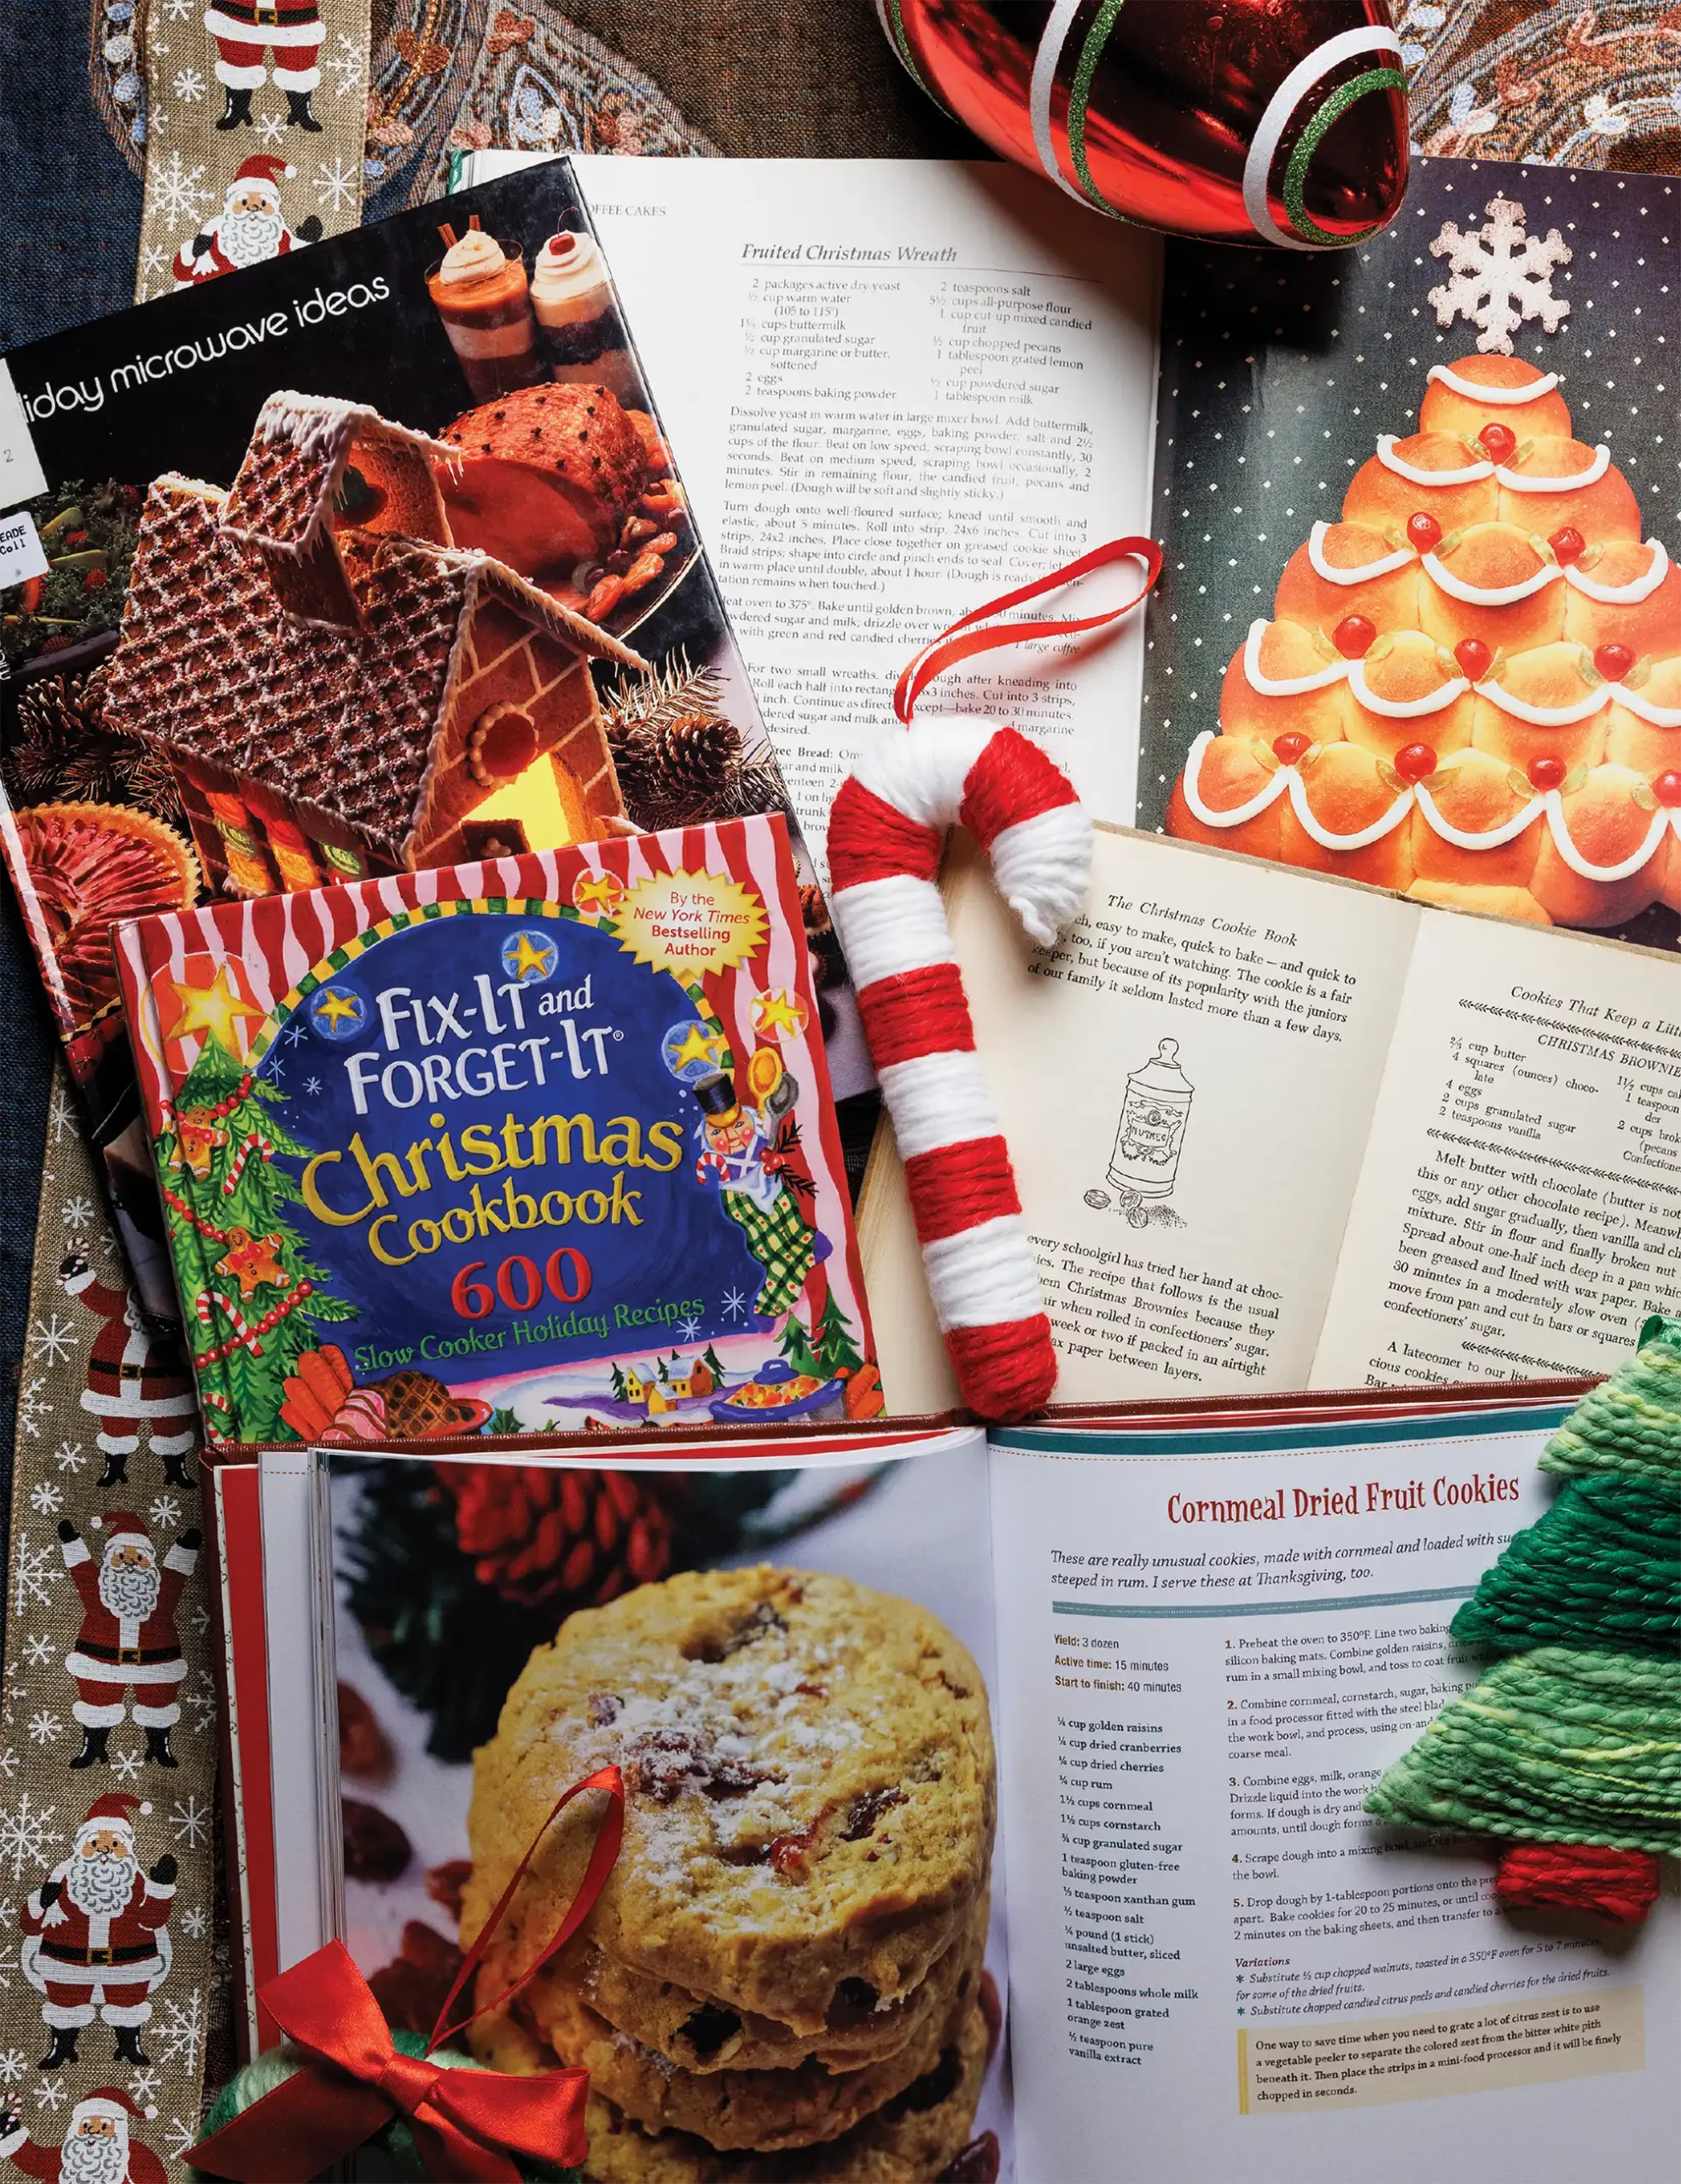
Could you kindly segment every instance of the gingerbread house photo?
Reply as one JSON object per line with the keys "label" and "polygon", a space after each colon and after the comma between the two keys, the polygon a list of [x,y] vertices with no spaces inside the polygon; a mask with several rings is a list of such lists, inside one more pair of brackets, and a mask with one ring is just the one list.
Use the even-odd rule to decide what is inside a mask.
{"label": "gingerbread house photo", "polygon": [[346,400],[278,392],[265,404],[230,491],[172,473],[154,481],[142,517],[118,646],[107,671],[106,717],[170,760],[212,886],[253,895],[587,839],[621,830],[625,811],[590,670],[595,658],[647,673],[639,654],[484,551],[455,546],[440,486],[459,452]]}

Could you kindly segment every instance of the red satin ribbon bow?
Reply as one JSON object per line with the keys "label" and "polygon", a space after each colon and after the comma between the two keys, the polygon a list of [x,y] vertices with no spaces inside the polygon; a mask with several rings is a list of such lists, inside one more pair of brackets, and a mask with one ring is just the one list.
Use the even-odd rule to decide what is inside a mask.
{"label": "red satin ribbon bow", "polygon": [[[342,1943],[334,1941],[265,1985],[260,1999],[284,2033],[311,2058],[308,2064],[190,2152],[195,2169],[242,2184],[300,2184],[364,2143],[396,2116],[406,2118],[429,2175],[441,2184],[520,2184],[515,2154],[565,2167],[583,2163],[588,2071],[566,2067],[528,2077],[444,2066],[398,2052],[371,1989]],[[623,1829],[624,1792],[619,1769],[611,1765],[573,1786],[555,1802],[467,1955],[428,2040],[428,2050],[509,2000],[566,1943],[591,1910],[616,1857]],[[578,1894],[554,1936],[518,1980],[461,2023],[447,2025],[449,2008],[476,1969],[548,1827],[572,1799],[591,1789],[606,1790],[611,1798]]]}
{"label": "red satin ribbon bow", "polygon": [[[916,701],[930,682],[946,669],[979,653],[1035,639],[1079,634],[1109,624],[1130,612],[1155,584],[1162,566],[1162,549],[1155,542],[1144,537],[1129,536],[1106,543],[1046,576],[997,598],[963,617],[917,654],[899,678],[894,694],[895,714],[905,726],[911,723]],[[1057,590],[1096,570],[1123,560],[1139,561],[1146,571],[1143,585],[1120,606],[1085,618],[1009,623],[986,630],[974,627],[1011,608]]]}

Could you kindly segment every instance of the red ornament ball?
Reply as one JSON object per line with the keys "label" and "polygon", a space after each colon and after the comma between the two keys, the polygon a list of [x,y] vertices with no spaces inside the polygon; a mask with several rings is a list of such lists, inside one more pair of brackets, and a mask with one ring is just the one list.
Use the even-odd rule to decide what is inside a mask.
{"label": "red ornament ball", "polygon": [[1462,639],[1452,649],[1463,675],[1473,683],[1481,681],[1487,674],[1492,661],[1492,652],[1484,641],[1473,636]]}
{"label": "red ornament ball", "polygon": [[1410,543],[1421,554],[1432,551],[1443,537],[1443,528],[1437,518],[1427,511],[1417,511],[1409,518],[1406,526],[1406,535]]}
{"label": "red ornament ball", "polygon": [[1636,655],[1627,645],[1610,641],[1598,647],[1593,653],[1593,665],[1607,682],[1620,682],[1635,665]]}
{"label": "red ornament ball", "polygon": [[1312,747],[1312,740],[1306,734],[1298,731],[1290,731],[1281,735],[1273,741],[1271,749],[1282,765],[1291,766],[1297,764]]}
{"label": "red ornament ball", "polygon": [[1652,782],[1653,792],[1660,805],[1672,809],[1681,807],[1681,771],[1670,769],[1659,773]]}
{"label": "red ornament ball", "polygon": [[1331,633],[1333,644],[1345,657],[1352,659],[1363,656],[1376,641],[1377,631],[1370,619],[1359,614],[1350,614],[1341,620]]}
{"label": "red ornament ball", "polygon": [[1404,781],[1411,783],[1421,782],[1435,771],[1438,761],[1434,747],[1423,743],[1406,745],[1395,754],[1393,764],[1395,770]]}
{"label": "red ornament ball", "polygon": [[1567,776],[1567,769],[1564,760],[1555,756],[1541,756],[1532,760],[1527,769],[1528,780],[1535,789],[1544,793],[1560,787]]}
{"label": "red ornament ball", "polygon": [[1407,178],[1409,129],[1401,50],[1386,7],[1361,0],[1227,0],[1222,4],[1025,7],[1011,0],[896,0],[877,9],[902,62],[919,87],[1002,155],[1047,177],[1075,201],[1143,224],[1212,241],[1312,248],[1347,247],[1387,224],[1400,209]]}
{"label": "red ornament ball", "polygon": [[1479,442],[1489,460],[1497,464],[1503,464],[1508,461],[1517,446],[1517,435],[1510,427],[1494,420],[1484,425],[1479,433]]}
{"label": "red ornament ball", "polygon": [[1581,531],[1575,526],[1567,525],[1560,528],[1549,536],[1548,543],[1560,564],[1568,564],[1579,560],[1585,550],[1586,542]]}

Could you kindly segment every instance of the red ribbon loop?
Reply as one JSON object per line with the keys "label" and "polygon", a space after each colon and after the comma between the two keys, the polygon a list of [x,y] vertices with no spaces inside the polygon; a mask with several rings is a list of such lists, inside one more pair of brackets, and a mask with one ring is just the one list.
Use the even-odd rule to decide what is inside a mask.
{"label": "red ribbon loop", "polygon": [[[901,723],[910,725],[916,700],[930,682],[948,667],[981,652],[1035,639],[1078,634],[1113,624],[1131,611],[1155,584],[1162,566],[1162,549],[1156,541],[1131,535],[1106,543],[1048,575],[995,599],[960,619],[916,655],[900,677],[894,693],[894,711]],[[1145,582],[1122,605],[1087,618],[1015,623],[985,630],[974,626],[1121,560],[1136,560],[1145,565]]]}
{"label": "red ribbon loop", "polygon": [[[192,2151],[192,2166],[208,2175],[251,2184],[298,2184],[355,2150],[397,2115],[407,2118],[426,2169],[441,2184],[520,2184],[515,2154],[565,2167],[581,2164],[587,2151],[584,2120],[589,2073],[581,2068],[562,2068],[525,2077],[446,2066],[398,2052],[371,1990],[342,1943],[334,1941],[265,1985],[259,1998],[282,2031],[310,2057],[306,2065]],[[623,1831],[625,1799],[619,1769],[610,1766],[573,1786],[556,1800],[465,1958],[428,2044],[430,2049],[508,2001],[570,1939],[592,1909],[616,1858]],[[471,1979],[550,1825],[572,1800],[589,1790],[605,1790],[609,1799],[580,1887],[555,1934],[517,1981],[454,2027],[445,2025],[450,2007]]]}

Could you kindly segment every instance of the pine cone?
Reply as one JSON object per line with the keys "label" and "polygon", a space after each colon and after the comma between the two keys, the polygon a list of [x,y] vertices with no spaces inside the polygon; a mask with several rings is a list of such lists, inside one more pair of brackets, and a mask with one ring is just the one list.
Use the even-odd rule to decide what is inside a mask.
{"label": "pine cone", "polygon": [[683,716],[654,731],[654,761],[673,789],[688,787],[698,793],[713,791],[724,782],[740,759],[742,749],[739,734],[728,721],[698,712]]}
{"label": "pine cone", "polygon": [[648,731],[640,726],[608,721],[608,739],[621,792],[628,805],[633,806],[646,796],[655,783],[656,773],[652,740]]}
{"label": "pine cone", "polygon": [[60,675],[28,682],[19,694],[16,730],[10,754],[10,770],[20,789],[30,799],[71,798],[92,802],[111,802],[117,788],[113,762],[116,743],[102,729],[102,688],[95,677],[77,677]]}
{"label": "pine cone", "polygon": [[660,1579],[671,1565],[671,1521],[654,1484],[620,1472],[452,1463],[438,1467],[439,1481],[454,1499],[457,1541],[462,1552],[474,1559],[476,1578],[513,1603],[531,1606],[564,1597],[572,1605],[602,1605],[632,1586]]}

